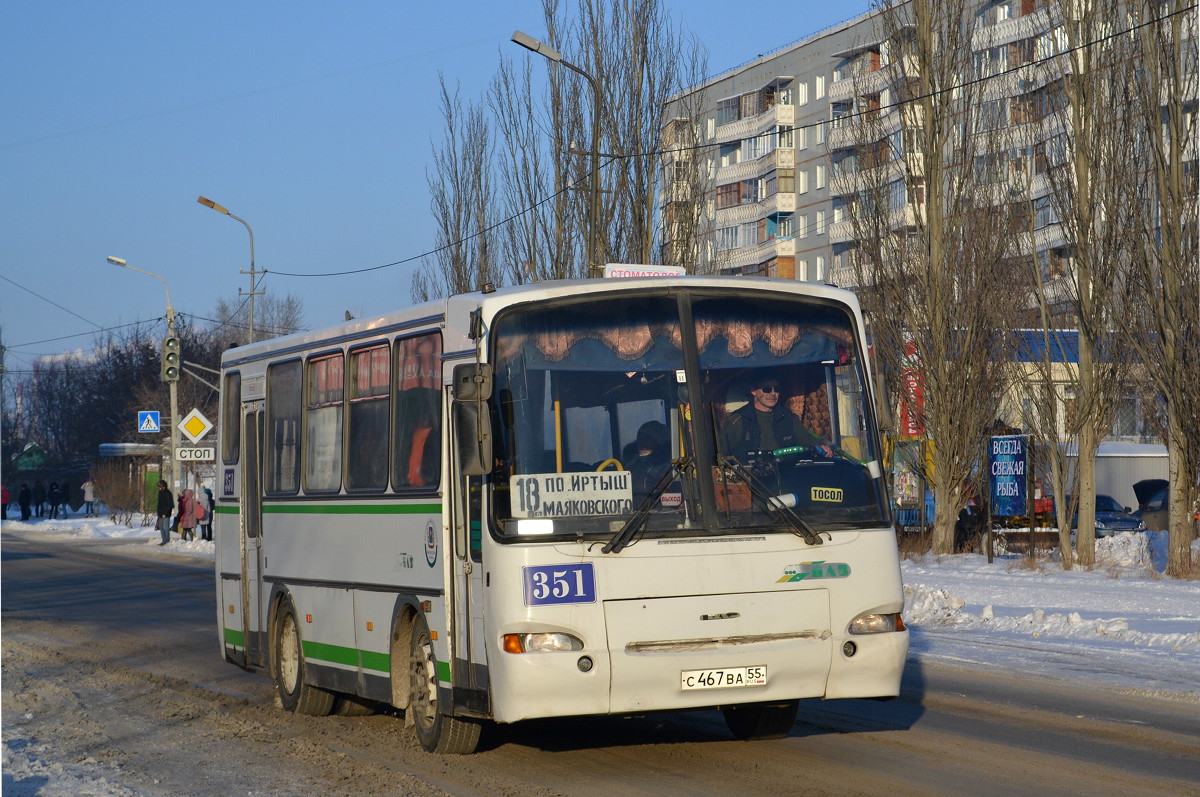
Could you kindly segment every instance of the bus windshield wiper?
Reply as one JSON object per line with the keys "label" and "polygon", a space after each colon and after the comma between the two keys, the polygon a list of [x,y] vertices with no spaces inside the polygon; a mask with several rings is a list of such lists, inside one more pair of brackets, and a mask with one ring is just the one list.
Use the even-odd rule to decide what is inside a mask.
{"label": "bus windshield wiper", "polygon": [[734,458],[726,456],[721,459],[721,466],[748,487],[753,496],[763,503],[765,508],[781,517],[793,531],[811,545],[821,545],[823,541],[817,532],[801,517],[782,501],[780,497],[773,496],[763,483],[752,474],[744,465]]}
{"label": "bus windshield wiper", "polygon": [[637,508],[627,519],[621,528],[607,544],[601,549],[603,553],[618,553],[631,542],[634,536],[642,529],[653,508],[667,488],[688,467],[690,460],[685,457],[672,461]]}

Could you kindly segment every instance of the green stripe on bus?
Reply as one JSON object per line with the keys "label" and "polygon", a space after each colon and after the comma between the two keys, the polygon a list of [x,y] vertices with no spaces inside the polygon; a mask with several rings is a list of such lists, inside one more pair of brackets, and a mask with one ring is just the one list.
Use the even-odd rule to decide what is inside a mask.
{"label": "green stripe on bus", "polygon": [[359,650],[355,648],[310,641],[305,641],[303,645],[304,653],[307,658],[314,661],[321,661],[357,667],[361,656],[361,665],[364,669],[387,673],[390,672],[390,654]]}
{"label": "green stripe on bus", "polygon": [[263,514],[329,514],[334,515],[365,514],[441,514],[442,504],[329,504],[317,505],[296,503],[263,505]]}
{"label": "green stripe on bus", "polygon": [[358,667],[358,650],[354,648],[304,640],[303,645],[304,655],[309,659],[329,662]]}
{"label": "green stripe on bus", "polygon": [[[310,641],[303,642],[304,655],[309,659],[315,661],[322,661],[355,667],[359,666],[359,657],[363,669],[389,674],[391,667],[389,654],[363,650],[354,648]],[[244,647],[244,633],[236,629],[224,628],[224,637],[226,644],[238,647]],[[437,667],[439,681],[449,683],[451,679],[451,671],[448,663],[438,662]]]}
{"label": "green stripe on bus", "polygon": [[236,505],[219,505],[214,508],[214,512],[217,514],[225,514],[236,515],[239,511],[239,507]]}

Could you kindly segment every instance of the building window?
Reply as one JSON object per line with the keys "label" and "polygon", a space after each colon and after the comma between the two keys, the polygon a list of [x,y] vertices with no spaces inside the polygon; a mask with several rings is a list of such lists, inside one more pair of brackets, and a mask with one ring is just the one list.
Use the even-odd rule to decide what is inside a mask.
{"label": "building window", "polygon": [[825,188],[826,184],[826,174],[824,165],[817,165],[815,168],[815,188],[820,189]]}
{"label": "building window", "polygon": [[808,217],[804,214],[798,215],[798,237],[802,239],[807,238],[809,233],[808,226]]}
{"label": "building window", "polygon": [[819,209],[815,214],[816,221],[815,228],[815,235],[821,235],[825,234],[825,211]]}
{"label": "building window", "polygon": [[[793,148],[795,139],[795,129],[789,126],[780,126],[777,128],[778,144],[779,148]],[[803,134],[803,127],[799,130]]]}
{"label": "building window", "polygon": [[808,174],[807,170],[798,170],[798,174],[797,193],[802,194],[807,193],[809,189],[808,180]]}
{"label": "building window", "polygon": [[727,251],[738,247],[738,226],[731,226],[717,229],[717,245],[718,251]]}
{"label": "building window", "polygon": [[783,193],[795,193],[795,175],[796,173],[794,169],[778,169],[778,192]]}
{"label": "building window", "polygon": [[815,270],[814,281],[823,281],[825,277],[825,260],[823,256],[817,256],[815,259]]}
{"label": "building window", "polygon": [[815,91],[815,99],[822,99],[825,95],[825,76],[819,75],[815,77],[814,85]]}
{"label": "building window", "polygon": [[718,101],[717,106],[716,124],[719,126],[739,120],[739,97],[723,99]]}
{"label": "building window", "polygon": [[721,209],[735,206],[740,204],[740,181],[718,186],[716,196],[716,205],[717,209]]}
{"label": "building window", "polygon": [[802,106],[807,104],[809,100],[808,93],[808,86],[807,82],[797,82],[796,86],[797,90],[797,104]]}

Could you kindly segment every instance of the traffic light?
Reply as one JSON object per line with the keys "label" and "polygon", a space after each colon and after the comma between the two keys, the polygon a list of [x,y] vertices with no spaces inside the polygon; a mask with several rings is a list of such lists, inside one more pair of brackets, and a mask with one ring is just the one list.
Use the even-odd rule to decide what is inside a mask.
{"label": "traffic light", "polygon": [[175,382],[179,379],[181,367],[181,354],[179,337],[169,336],[164,339],[162,348],[160,377],[163,382]]}

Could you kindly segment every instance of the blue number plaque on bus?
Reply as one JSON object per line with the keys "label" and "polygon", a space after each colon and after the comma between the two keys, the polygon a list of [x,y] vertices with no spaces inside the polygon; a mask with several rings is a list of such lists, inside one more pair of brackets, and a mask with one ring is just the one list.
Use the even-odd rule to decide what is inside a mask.
{"label": "blue number plaque on bus", "polygon": [[544,566],[523,567],[524,600],[526,606],[584,603],[594,603],[596,599],[594,571],[592,563],[581,563]]}

